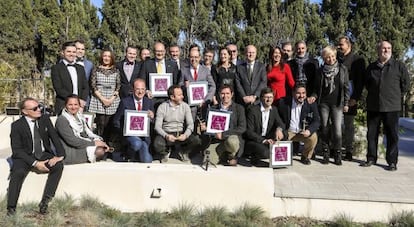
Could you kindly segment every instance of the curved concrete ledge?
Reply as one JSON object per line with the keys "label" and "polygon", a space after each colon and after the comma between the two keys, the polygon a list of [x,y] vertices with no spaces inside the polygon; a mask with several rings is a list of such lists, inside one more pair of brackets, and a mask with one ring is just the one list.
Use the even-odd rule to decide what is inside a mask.
{"label": "curved concrete ledge", "polygon": [[[245,203],[259,206],[265,210],[269,216],[273,216],[274,209],[273,196],[274,189],[273,170],[268,168],[224,167],[210,168],[207,172],[197,165],[168,164],[113,163],[109,162],[99,162],[94,164],[86,164],[65,166],[64,172],[56,196],[70,195],[77,199],[84,195],[90,195],[97,198],[104,203],[125,212],[141,212],[151,210],[167,211],[182,204],[190,204],[200,208],[215,206],[221,206],[231,210],[238,208]],[[47,174],[38,175],[31,172],[26,179],[18,203],[40,200]],[[8,184],[6,179],[8,175],[8,165],[5,160],[0,160],[0,194],[6,195]]]}

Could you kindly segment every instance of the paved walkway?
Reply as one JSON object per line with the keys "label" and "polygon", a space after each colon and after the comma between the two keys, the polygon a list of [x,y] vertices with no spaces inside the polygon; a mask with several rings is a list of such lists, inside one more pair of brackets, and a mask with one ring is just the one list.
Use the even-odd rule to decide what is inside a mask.
{"label": "paved walkway", "polygon": [[414,204],[414,179],[413,175],[414,171],[414,121],[407,125],[402,125],[399,145],[400,151],[398,170],[394,172],[387,171],[384,169],[387,165],[385,159],[379,159],[377,166],[365,167],[360,167],[359,164],[365,160],[365,156],[351,162],[344,161],[342,166],[337,166],[332,163],[328,165],[323,165],[318,161],[312,161],[311,166],[306,166],[300,163],[298,156],[291,167],[274,170],[275,182],[275,196],[287,198],[303,198],[326,199],[340,200],[408,203]]}

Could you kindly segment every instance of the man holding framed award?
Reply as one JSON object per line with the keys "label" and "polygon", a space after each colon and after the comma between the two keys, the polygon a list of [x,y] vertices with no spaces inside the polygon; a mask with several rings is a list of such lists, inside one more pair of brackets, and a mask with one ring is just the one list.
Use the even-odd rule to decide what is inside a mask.
{"label": "man holding framed award", "polygon": [[[124,127],[124,137],[128,145],[128,155],[130,159],[134,161],[138,159],[135,158],[136,154],[139,158],[139,161],[145,163],[151,163],[153,159],[151,154],[149,150],[150,142],[150,136],[139,136],[131,134],[131,131],[140,131],[138,130],[125,130],[129,124],[124,124],[130,122],[130,116],[125,116],[126,110],[136,110],[136,112],[140,112],[146,114],[149,119],[152,120],[154,119],[154,106],[152,100],[145,96],[146,90],[145,81],[141,79],[135,79],[133,83],[133,95],[127,97],[122,99],[116,113],[113,119],[115,129],[116,127],[120,132],[122,127]],[[144,131],[149,132],[149,124],[145,127],[141,127],[148,130],[141,130]],[[148,124],[148,120],[142,123]]]}
{"label": "man holding framed award", "polygon": [[255,105],[248,109],[247,120],[247,129],[245,135],[246,142],[244,155],[251,157],[250,162],[254,165],[261,159],[265,159],[269,158],[269,145],[273,144],[277,141],[282,140],[284,136],[283,131],[285,129],[285,125],[279,115],[278,110],[275,106],[272,106],[274,98],[273,90],[267,87],[261,90],[260,97],[261,102],[257,105]]}
{"label": "man holding framed award", "polygon": [[[147,96],[154,101],[155,108],[157,109],[158,105],[167,100],[168,98],[166,90],[173,84],[178,84],[179,78],[179,71],[178,67],[176,63],[170,60],[165,59],[166,51],[165,45],[159,41],[154,44],[154,58],[144,61],[142,65],[139,73],[140,77],[146,81],[146,87],[150,90],[147,90]],[[156,79],[158,75],[159,79]],[[155,96],[159,96],[155,98]]]}
{"label": "man holding framed award", "polygon": [[234,93],[230,85],[223,85],[220,89],[220,97],[221,103],[215,106],[213,106],[209,112],[206,127],[203,122],[202,131],[206,131],[207,134],[211,134],[214,136],[209,147],[207,149],[210,155],[210,160],[213,164],[217,164],[220,162],[232,166],[237,166],[237,153],[241,151],[243,146],[241,144],[243,143],[242,136],[246,129],[246,118],[243,106],[232,101]]}
{"label": "man holding framed award", "polygon": [[302,153],[301,162],[306,165],[310,165],[311,164],[310,160],[317,144],[318,137],[316,132],[319,128],[320,124],[320,120],[318,108],[316,103],[309,104],[307,100],[306,89],[306,85],[302,83],[299,83],[295,85],[292,97],[286,97],[280,100],[279,99],[278,111],[285,125],[285,128],[288,132],[288,140],[304,143],[304,148]]}

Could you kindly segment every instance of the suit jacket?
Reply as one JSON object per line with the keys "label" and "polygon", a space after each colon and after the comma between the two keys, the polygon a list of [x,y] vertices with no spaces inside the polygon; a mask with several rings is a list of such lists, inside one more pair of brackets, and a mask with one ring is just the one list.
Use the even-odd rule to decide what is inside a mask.
{"label": "suit jacket", "polygon": [[[320,125],[320,117],[318,107],[316,103],[316,102],[309,104],[306,99],[305,101],[301,111],[300,119],[300,123],[301,121],[302,123],[305,118],[309,122],[307,128],[311,133],[312,134],[318,130]],[[283,121],[285,125],[285,129],[288,130],[290,125],[291,115],[292,101],[292,97],[286,97],[279,100],[278,107],[279,114]]]}
{"label": "suit jacket", "polygon": [[[205,101],[209,100],[211,101],[216,91],[216,85],[211,74],[209,69],[202,65],[199,65],[197,73],[197,81],[195,81],[192,75],[190,70],[190,66],[188,66],[181,68],[181,75],[179,85],[184,86],[184,82],[187,81],[192,82],[207,81],[208,83],[208,91],[205,97]],[[186,88],[183,88],[184,91],[186,91]]]}
{"label": "suit jacket", "polygon": [[[261,90],[267,87],[267,74],[266,70],[265,65],[259,62],[255,61],[253,68],[252,80],[249,82],[248,75],[248,63],[245,62],[237,66],[236,83],[236,89],[238,94],[236,102],[244,104],[243,97],[251,95],[256,95],[254,96],[260,97]],[[255,104],[260,104],[260,99],[256,99]]]}
{"label": "suit jacket", "polygon": [[[246,140],[250,140],[258,143],[262,143],[263,139],[262,134],[262,118],[261,105],[259,104],[252,107],[253,108],[249,108],[247,116],[247,129],[245,135]],[[270,109],[269,118],[265,138],[268,139],[276,139],[275,133],[278,127],[284,131],[286,127],[281,118],[278,112],[278,108],[273,105],[271,111]]]}
{"label": "suit jacket", "polygon": [[[73,94],[73,86],[70,74],[68,70],[66,65],[62,62],[61,62],[51,67],[51,74],[53,86],[56,94],[55,111],[56,114],[59,114],[64,107],[64,103],[67,96]],[[85,70],[83,66],[75,64],[77,74],[78,90],[78,95],[81,99],[87,101],[89,94],[89,87],[88,82],[86,79]]]}
{"label": "suit jacket", "polygon": [[128,96],[133,93],[131,92],[134,84],[132,84],[135,79],[139,77],[139,73],[142,65],[142,62],[139,62],[135,61],[134,66],[134,68],[130,79],[129,81],[124,70],[124,64],[126,60],[124,59],[116,64],[116,66],[118,69],[120,73],[121,82],[120,95],[121,98],[124,98]]}
{"label": "suit jacket", "polygon": [[[149,86],[149,74],[152,73],[157,73],[156,63],[155,59],[150,59],[145,61],[142,65],[139,73],[139,77],[145,80],[147,88],[151,88]],[[172,73],[173,80],[173,84],[178,84],[179,80],[179,76],[180,76],[177,64],[176,63],[169,60],[165,59],[165,63],[166,73]]]}
{"label": "suit jacket", "polygon": [[[12,156],[13,159],[20,159],[30,166],[36,161],[35,157],[33,154],[33,141],[31,132],[30,127],[25,117],[24,116],[12,123],[11,128],[11,132],[10,136],[11,140]],[[39,131],[44,149],[44,153],[51,158],[55,156],[62,157],[60,156],[65,156],[65,151],[62,145],[59,137],[48,115],[42,115],[38,121]],[[56,150],[56,155],[52,149],[51,140]]]}

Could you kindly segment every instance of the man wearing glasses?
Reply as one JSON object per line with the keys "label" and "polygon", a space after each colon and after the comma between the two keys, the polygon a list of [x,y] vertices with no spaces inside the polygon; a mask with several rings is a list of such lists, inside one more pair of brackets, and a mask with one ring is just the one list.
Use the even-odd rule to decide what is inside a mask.
{"label": "man wearing glasses", "polygon": [[[11,130],[12,165],[8,190],[7,201],[7,215],[13,215],[16,211],[16,207],[21,188],[27,174],[32,170],[38,173],[48,173],[48,176],[41,201],[39,205],[41,214],[47,214],[48,204],[54,196],[62,174],[63,168],[62,160],[64,160],[65,152],[58,135],[49,118],[47,115],[42,115],[38,101],[32,98],[26,98],[21,102],[20,107],[23,116],[18,120],[12,123]],[[52,151],[51,140],[56,150]]]}
{"label": "man wearing glasses", "polygon": [[238,59],[238,49],[236,45],[234,44],[228,44],[226,47],[229,51],[231,54],[231,61],[235,66],[239,65],[243,63],[243,61]]}
{"label": "man wearing glasses", "polygon": [[247,129],[245,134],[246,140],[245,151],[245,155],[251,157],[250,161],[253,165],[257,164],[260,159],[265,159],[269,158],[269,144],[274,144],[276,141],[284,139],[283,130],[285,126],[279,115],[277,108],[272,105],[274,98],[273,90],[267,87],[261,90],[260,97],[261,101],[259,105],[255,105],[248,109],[247,120]]}

